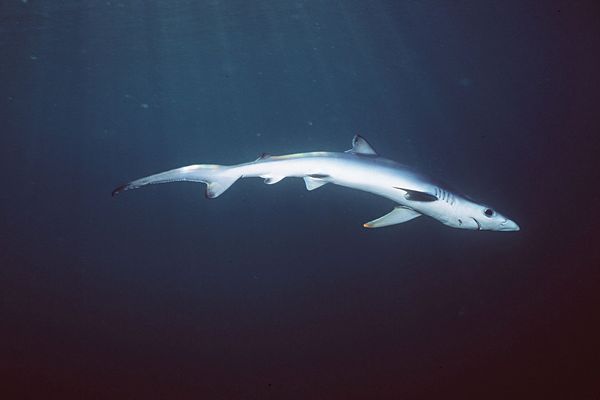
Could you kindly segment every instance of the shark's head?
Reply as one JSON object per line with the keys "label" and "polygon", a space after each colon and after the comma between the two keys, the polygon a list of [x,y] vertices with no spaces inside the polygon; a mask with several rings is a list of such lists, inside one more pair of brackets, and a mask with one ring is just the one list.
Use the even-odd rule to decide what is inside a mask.
{"label": "shark's head", "polygon": [[459,198],[453,206],[451,215],[447,216],[442,222],[447,225],[457,228],[476,230],[503,231],[519,231],[520,227],[512,220],[487,205],[479,204],[464,198]]}
{"label": "shark's head", "polygon": [[450,192],[439,187],[435,187],[428,192],[418,191],[401,187],[394,186],[395,189],[399,189],[403,194],[400,202],[402,206],[413,210],[421,214],[427,215],[435,219],[448,226],[461,229],[499,231],[517,231],[521,229],[516,223],[487,205],[481,204],[462,196]]}

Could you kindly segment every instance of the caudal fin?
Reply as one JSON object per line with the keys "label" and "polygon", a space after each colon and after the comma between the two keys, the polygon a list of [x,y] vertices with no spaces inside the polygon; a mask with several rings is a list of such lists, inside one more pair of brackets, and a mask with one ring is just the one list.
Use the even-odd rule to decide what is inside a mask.
{"label": "caudal fin", "polygon": [[201,182],[206,184],[206,198],[216,198],[225,191],[236,181],[240,178],[240,175],[231,175],[229,167],[217,165],[200,164],[187,166],[156,174],[133,181],[115,188],[112,192],[112,197],[124,191],[135,189],[146,185],[167,183],[181,181]]}

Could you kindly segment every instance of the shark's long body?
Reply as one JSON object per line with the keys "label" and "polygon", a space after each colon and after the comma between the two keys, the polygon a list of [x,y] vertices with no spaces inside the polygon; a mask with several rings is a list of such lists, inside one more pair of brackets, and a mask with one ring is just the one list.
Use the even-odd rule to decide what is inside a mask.
{"label": "shark's long body", "polygon": [[335,184],[376,194],[394,201],[397,205],[391,212],[363,225],[369,228],[381,227],[405,222],[422,215],[427,215],[449,226],[466,229],[481,230],[514,231],[519,229],[517,224],[488,207],[474,202],[444,188],[433,180],[398,163],[378,156],[365,139],[357,135],[353,140],[353,148],[345,152],[315,152],[294,154],[279,156],[263,155],[255,161],[231,166],[201,164],[187,166],[142,178],[119,187],[113,191],[113,196],[125,190],[133,189],[150,184],[184,181],[202,182],[206,184],[206,197],[213,198],[219,196],[240,178],[251,177],[262,177],[267,184],[274,184],[287,177],[299,177],[304,179],[308,190],[313,190],[329,183]]}

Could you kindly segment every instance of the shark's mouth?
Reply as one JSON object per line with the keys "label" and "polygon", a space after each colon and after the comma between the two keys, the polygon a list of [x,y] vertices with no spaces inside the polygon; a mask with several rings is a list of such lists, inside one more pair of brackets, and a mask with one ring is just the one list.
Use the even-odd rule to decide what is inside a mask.
{"label": "shark's mouth", "polygon": [[475,218],[471,217],[476,224],[477,226],[477,230],[481,231],[482,229],[481,225]]}

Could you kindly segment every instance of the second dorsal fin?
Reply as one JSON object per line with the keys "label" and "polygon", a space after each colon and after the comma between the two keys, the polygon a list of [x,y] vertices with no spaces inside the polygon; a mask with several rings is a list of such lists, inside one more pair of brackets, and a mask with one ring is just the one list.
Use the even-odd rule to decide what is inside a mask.
{"label": "second dorsal fin", "polygon": [[347,152],[366,155],[377,155],[377,154],[373,147],[361,136],[357,134],[354,137],[352,141],[352,149],[348,150]]}
{"label": "second dorsal fin", "polygon": [[258,161],[270,158],[271,156],[271,154],[264,152],[260,154],[260,156],[254,161]]}

